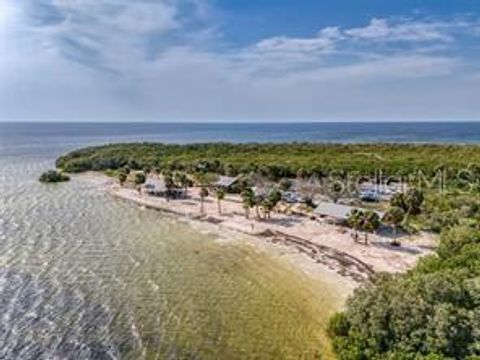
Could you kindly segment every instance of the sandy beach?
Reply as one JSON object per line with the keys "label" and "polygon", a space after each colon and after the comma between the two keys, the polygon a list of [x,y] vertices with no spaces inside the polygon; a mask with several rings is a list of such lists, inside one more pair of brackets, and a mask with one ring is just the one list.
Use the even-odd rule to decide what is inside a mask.
{"label": "sandy beach", "polygon": [[143,207],[154,209],[175,215],[194,223],[198,223],[212,231],[231,232],[244,235],[257,244],[272,244],[284,254],[288,252],[291,261],[293,257],[296,266],[311,274],[314,268],[319,268],[323,278],[326,272],[339,275],[346,280],[345,287],[350,290],[376,272],[383,272],[395,273],[404,272],[413,267],[419,258],[431,253],[435,249],[436,241],[435,235],[423,233],[401,237],[401,247],[390,246],[391,238],[378,234],[369,234],[369,245],[354,241],[352,229],[330,224],[321,220],[313,220],[305,216],[290,214],[272,213],[271,219],[257,220],[254,209],[247,220],[239,195],[228,195],[221,203],[221,213],[219,213],[217,200],[211,195],[204,200],[205,215],[201,215],[199,188],[189,188],[187,199],[167,200],[163,198],[140,193],[134,188],[122,187],[114,180],[100,173],[88,173],[81,176],[95,182],[105,191],[118,198],[133,202]]}

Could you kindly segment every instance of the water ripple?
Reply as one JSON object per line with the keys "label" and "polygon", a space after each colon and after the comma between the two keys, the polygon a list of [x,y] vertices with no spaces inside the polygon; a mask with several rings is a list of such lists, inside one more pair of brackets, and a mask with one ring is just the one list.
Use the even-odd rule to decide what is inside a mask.
{"label": "water ripple", "polygon": [[0,360],[101,359],[235,359],[254,358],[271,359],[311,357],[319,348],[318,309],[308,305],[290,289],[299,286],[301,278],[281,268],[270,259],[249,249],[218,240],[216,235],[193,228],[184,222],[149,210],[139,211],[138,207],[112,198],[87,181],[75,177],[68,183],[52,185],[40,184],[37,179],[40,172],[53,166],[53,149],[46,155],[36,154],[37,148],[22,145],[15,156],[0,156],[0,250]]}

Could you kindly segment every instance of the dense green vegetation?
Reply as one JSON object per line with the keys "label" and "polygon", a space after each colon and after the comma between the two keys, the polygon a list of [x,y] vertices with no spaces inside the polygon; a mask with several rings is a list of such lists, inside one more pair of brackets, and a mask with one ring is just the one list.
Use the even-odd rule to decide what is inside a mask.
{"label": "dense green vegetation", "polygon": [[478,227],[458,226],[443,232],[438,254],[423,259],[416,268],[407,274],[398,276],[379,274],[371,282],[358,289],[349,301],[345,312],[337,315],[331,320],[330,331],[334,339],[334,345],[342,360],[394,360],[480,359],[480,231]]}
{"label": "dense green vegetation", "polygon": [[69,181],[70,179],[69,177],[61,172],[54,170],[49,170],[43,173],[42,173],[40,177],[39,176],[39,181],[45,183],[55,183]]}
{"label": "dense green vegetation", "polygon": [[421,228],[435,232],[439,232],[443,229],[458,225],[472,225],[477,223],[480,219],[480,194],[476,189],[468,192],[459,191],[458,189],[449,189],[448,191],[442,192],[431,192],[427,193],[422,209],[422,214],[409,220],[414,227]]}
{"label": "dense green vegetation", "polygon": [[[404,209],[409,220],[401,225],[410,231],[425,230],[439,232],[446,226],[476,222],[480,217],[480,162],[480,146],[392,144],[353,144],[347,145],[302,143],[280,144],[233,144],[221,143],[178,145],[143,143],[139,144],[118,144],[80,149],[58,159],[57,166],[65,171],[76,172],[92,170],[129,172],[130,169],[160,172],[164,174],[184,173],[197,174],[213,173],[233,176],[252,172],[278,182],[281,188],[289,188],[288,178],[306,178],[311,176],[333,179],[331,190],[338,186],[338,180],[347,183],[347,189],[362,177],[375,178],[382,181],[403,180],[422,190],[423,202],[421,214],[414,216],[418,209],[409,208],[408,199],[400,198],[395,206]],[[330,197],[335,199],[341,194],[330,190]],[[118,179],[125,182],[125,176],[120,174]]]}
{"label": "dense green vegetation", "polygon": [[[340,175],[350,172],[365,175],[374,175],[377,170],[389,176],[411,175],[421,170],[424,175],[430,178],[436,175],[438,170],[445,169],[450,180],[460,183],[470,177],[478,178],[480,171],[476,164],[480,164],[480,148],[476,146],[434,145],[360,144],[343,145],[335,144],[294,143],[288,144],[234,144],[222,143],[175,145],[144,143],[142,144],[117,144],[88,148],[75,151],[58,159],[57,166],[68,172],[115,169],[127,166],[133,169],[155,168],[175,170],[202,170],[230,175],[255,171],[276,180],[286,177],[294,177],[298,174],[305,177],[311,175],[324,176],[333,172]],[[465,168],[470,171],[459,175]]]}

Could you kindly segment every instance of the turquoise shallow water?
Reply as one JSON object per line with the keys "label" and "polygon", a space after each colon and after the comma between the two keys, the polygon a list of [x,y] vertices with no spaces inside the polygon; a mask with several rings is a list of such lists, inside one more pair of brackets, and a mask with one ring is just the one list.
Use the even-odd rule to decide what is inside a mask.
{"label": "turquoise shallow water", "polygon": [[31,140],[21,136],[7,137],[3,133],[0,149],[0,302],[2,320],[0,324],[0,359],[6,359],[248,359],[310,359],[325,350],[323,326],[330,309],[328,291],[277,259],[237,241],[232,242],[220,234],[205,233],[173,218],[117,200],[104,193],[93,183],[77,177],[68,183],[51,185],[40,184],[36,178],[44,169],[51,168],[56,157],[73,146],[97,141],[95,137],[48,137]]}

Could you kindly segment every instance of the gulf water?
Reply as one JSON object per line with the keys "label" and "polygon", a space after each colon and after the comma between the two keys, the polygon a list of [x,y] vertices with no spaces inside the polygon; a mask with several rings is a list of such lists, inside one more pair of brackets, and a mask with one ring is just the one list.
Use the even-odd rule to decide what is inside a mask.
{"label": "gulf water", "polygon": [[37,179],[41,172],[52,167],[57,156],[79,147],[110,142],[155,141],[178,143],[218,141],[245,142],[313,141],[330,142],[410,142],[476,143],[480,141],[480,123],[312,124],[123,124],[0,123],[0,359],[252,359],[310,359],[327,350],[324,328],[326,320],[335,307],[327,289],[320,281],[313,282],[301,272],[270,255],[220,232],[200,230],[184,221],[114,199],[102,191],[98,185],[80,177],[66,183],[51,185],[40,184]]}

